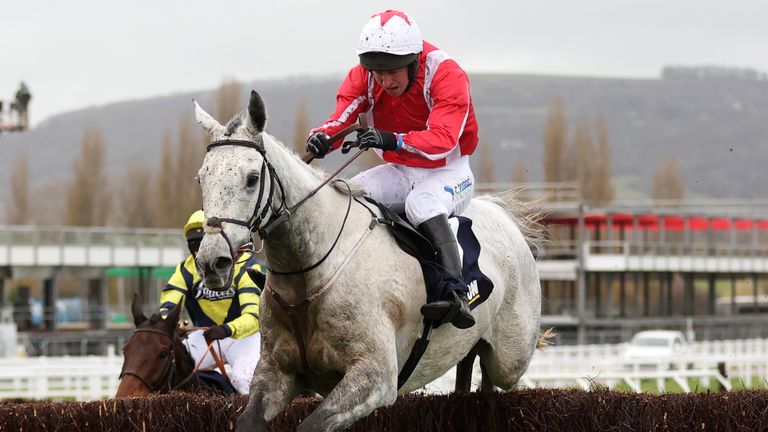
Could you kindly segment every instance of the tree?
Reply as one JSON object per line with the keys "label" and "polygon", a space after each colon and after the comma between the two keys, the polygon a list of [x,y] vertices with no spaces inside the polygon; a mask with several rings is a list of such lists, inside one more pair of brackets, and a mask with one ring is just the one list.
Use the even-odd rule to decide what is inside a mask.
{"label": "tree", "polygon": [[157,177],[157,186],[155,190],[155,205],[157,210],[155,214],[155,221],[154,226],[159,227],[168,228],[175,227],[175,221],[177,205],[177,197],[174,181],[177,175],[177,167],[175,158],[173,156],[173,142],[169,131],[166,131],[163,140],[163,145],[160,168]]}
{"label": "tree", "polygon": [[654,169],[652,198],[655,200],[682,200],[684,197],[684,184],[677,160],[671,157],[667,157],[666,159],[658,163]]}
{"label": "tree", "polygon": [[111,198],[107,178],[104,172],[104,143],[100,132],[94,128],[88,128],[84,135],[79,156],[74,165],[74,177],[68,187],[66,200],[65,221],[66,225],[87,226],[102,226],[106,224],[111,206]]}
{"label": "tree", "polygon": [[489,145],[478,144],[479,154],[478,166],[475,175],[475,179],[477,183],[492,183],[497,181],[495,172],[495,168],[493,150]]}
{"label": "tree", "polygon": [[612,183],[612,165],[610,145],[608,139],[607,129],[604,116],[599,115],[595,122],[595,131],[597,143],[597,152],[594,156],[594,163],[593,172],[591,177],[592,183],[589,188],[591,195],[590,197],[593,204],[603,205],[613,201],[615,192]]}
{"label": "tree", "polygon": [[30,198],[28,164],[28,160],[26,152],[22,151],[18,156],[11,172],[11,200],[7,207],[8,223],[20,225],[30,223]]}
{"label": "tree", "polygon": [[310,120],[306,104],[303,99],[298,108],[294,124],[293,149],[297,154],[302,155],[306,153],[306,149],[307,135],[310,129]]}
{"label": "tree", "polygon": [[134,163],[122,177],[116,196],[118,201],[115,210],[114,223],[119,226],[126,227],[153,227],[155,222],[155,212],[158,207],[151,205],[147,205],[147,198],[153,196],[152,191],[152,173],[149,167],[145,164]]}
{"label": "tree", "polygon": [[556,98],[550,107],[546,121],[543,140],[544,146],[544,182],[561,182],[565,180],[563,176],[563,157],[566,145],[565,142],[567,131],[566,119],[562,99]]}
{"label": "tree", "polygon": [[241,92],[242,84],[233,77],[225,77],[217,92],[217,109],[215,117],[223,124],[227,122],[245,108],[241,104]]}
{"label": "tree", "polygon": [[184,116],[179,123],[178,141],[176,147],[177,154],[176,159],[178,164],[174,179],[175,183],[174,189],[177,195],[177,199],[174,226],[184,222],[189,215],[202,207],[201,189],[195,178],[201,165],[204,154],[204,135]]}

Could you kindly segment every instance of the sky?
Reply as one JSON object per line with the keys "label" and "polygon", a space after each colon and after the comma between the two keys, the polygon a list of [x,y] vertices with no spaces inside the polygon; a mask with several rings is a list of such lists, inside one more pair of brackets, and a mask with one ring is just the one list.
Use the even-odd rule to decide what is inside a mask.
{"label": "sky", "polygon": [[340,76],[356,63],[355,49],[362,25],[371,14],[387,9],[405,10],[415,18],[425,39],[447,52],[469,72],[495,72],[585,76],[654,78],[665,65],[717,65],[752,68],[768,73],[768,2],[757,0],[473,0],[365,1],[151,0],[115,1],[93,0],[0,0],[0,99],[9,101],[23,79],[32,91],[30,115],[33,126],[54,114],[101,104],[213,88],[229,77],[242,81],[309,76]]}

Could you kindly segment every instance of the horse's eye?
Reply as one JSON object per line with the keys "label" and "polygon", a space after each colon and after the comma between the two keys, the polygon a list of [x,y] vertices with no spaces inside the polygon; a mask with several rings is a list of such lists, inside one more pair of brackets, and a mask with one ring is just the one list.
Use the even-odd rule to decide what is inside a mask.
{"label": "horse's eye", "polygon": [[257,184],[259,179],[259,175],[256,173],[249,173],[246,180],[246,186],[249,188],[255,188]]}
{"label": "horse's eye", "polygon": [[160,353],[160,357],[163,358],[167,357],[170,353],[167,351],[163,351]]}

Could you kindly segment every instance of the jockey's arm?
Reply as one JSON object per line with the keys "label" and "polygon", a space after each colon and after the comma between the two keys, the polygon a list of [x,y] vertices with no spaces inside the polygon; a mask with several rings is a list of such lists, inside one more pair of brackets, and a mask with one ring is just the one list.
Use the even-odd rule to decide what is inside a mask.
{"label": "jockey's arm", "polygon": [[161,294],[160,303],[160,314],[164,319],[172,309],[180,302],[183,304],[184,299],[189,288],[188,283],[191,283],[191,277],[185,277],[185,261],[176,266],[176,269],[163,290]]}
{"label": "jockey's arm", "polygon": [[248,267],[261,271],[261,267],[256,262],[253,256],[239,268],[238,276],[235,279],[236,294],[240,305],[240,316],[224,325],[232,338],[239,339],[252,335],[260,330],[259,321],[259,304],[261,291],[250,277],[246,270]]}
{"label": "jockey's arm", "polygon": [[[309,135],[319,132],[323,132],[331,137],[357,120],[358,114],[365,112],[368,108],[367,91],[368,91],[367,72],[359,66],[352,68],[338,89],[336,99],[336,107],[334,113],[321,125],[311,130]],[[341,145],[341,141],[334,144],[333,148],[336,149]]]}
{"label": "jockey's arm", "polygon": [[402,151],[407,151],[418,154],[430,160],[437,160],[445,158],[457,145],[469,115],[471,99],[469,82],[466,74],[451,61],[447,61],[439,67],[430,88],[433,105],[428,120],[428,129],[420,131],[412,131],[402,135],[403,143]]}

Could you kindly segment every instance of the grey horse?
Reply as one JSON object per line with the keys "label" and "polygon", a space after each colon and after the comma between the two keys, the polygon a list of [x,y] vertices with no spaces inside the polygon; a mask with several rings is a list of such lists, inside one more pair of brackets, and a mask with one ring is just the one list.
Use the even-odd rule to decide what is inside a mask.
{"label": "grey horse", "polygon": [[[249,402],[238,420],[237,431],[261,431],[300,393],[309,388],[325,397],[317,409],[300,424],[298,431],[340,431],[380,407],[393,404],[398,395],[418,389],[444,374],[472,350],[478,353],[492,384],[506,390],[514,386],[527,367],[539,339],[540,281],[530,245],[540,233],[534,222],[507,196],[484,196],[474,199],[463,215],[473,219],[473,228],[482,246],[479,265],[496,286],[487,300],[472,311],[477,325],[463,331],[446,324],[432,331],[430,344],[408,381],[398,390],[397,377],[423,327],[419,308],[427,301],[422,272],[417,260],[400,250],[386,227],[374,223],[369,209],[352,200],[345,182],[323,187],[290,215],[283,211],[309,195],[328,175],[308,165],[276,139],[265,132],[266,110],[260,95],[252,91],[248,108],[222,126],[195,102],[195,116],[212,141],[198,174],[206,217],[205,233],[197,257],[198,270],[211,290],[228,286],[238,246],[251,241],[252,231],[271,227],[268,237],[262,239],[270,270],[261,302],[262,351],[251,386]],[[289,313],[278,302],[278,297],[288,304],[300,305]]]}

